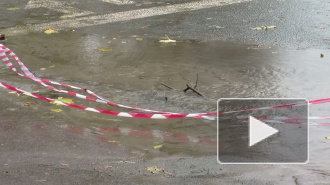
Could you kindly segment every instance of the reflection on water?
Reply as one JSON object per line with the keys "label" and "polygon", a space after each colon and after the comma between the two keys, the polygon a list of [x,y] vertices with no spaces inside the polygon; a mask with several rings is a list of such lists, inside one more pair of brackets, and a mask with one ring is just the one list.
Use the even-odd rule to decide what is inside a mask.
{"label": "reflection on water", "polygon": [[[220,98],[248,97],[263,98],[291,97],[296,98],[320,98],[329,97],[330,87],[326,84],[330,77],[328,73],[330,65],[326,58],[319,58],[320,51],[311,49],[286,51],[268,46],[235,45],[219,42],[204,42],[186,41],[169,44],[160,43],[156,40],[150,40],[146,38],[137,41],[135,37],[122,38],[117,35],[81,35],[76,32],[65,32],[56,35],[34,34],[28,36],[8,38],[7,44],[37,76],[90,89],[106,98],[118,103],[151,109],[174,112],[206,112],[216,110],[216,100]],[[155,144],[166,143],[160,151],[168,153],[185,153],[191,155],[207,153],[216,153],[214,142],[216,138],[216,121],[192,119],[164,120],[154,120],[122,118],[81,111],[63,107],[63,112],[59,114],[62,121],[70,123],[67,128],[80,128],[95,132],[96,136],[108,141],[113,140],[130,145],[148,149]],[[55,98],[60,96],[68,97],[45,89],[33,83],[13,75],[11,70],[0,68],[1,79],[8,83],[27,90],[39,90],[44,95]],[[34,109],[52,122],[56,122],[51,116],[49,111],[54,105],[39,102]],[[183,93],[186,82],[195,85],[197,73],[199,76],[197,89],[208,98],[203,98],[191,92]],[[87,102],[74,98],[75,103],[80,103],[84,105],[123,111],[123,109]],[[310,111],[315,115],[327,114],[323,108]],[[176,89],[170,90],[161,85],[162,81]],[[100,51],[101,48],[108,48],[112,51]],[[109,129],[118,129],[118,132],[110,132]],[[126,129],[140,134],[130,134]],[[154,137],[147,137],[151,132]],[[57,121],[59,126],[64,124]]]}

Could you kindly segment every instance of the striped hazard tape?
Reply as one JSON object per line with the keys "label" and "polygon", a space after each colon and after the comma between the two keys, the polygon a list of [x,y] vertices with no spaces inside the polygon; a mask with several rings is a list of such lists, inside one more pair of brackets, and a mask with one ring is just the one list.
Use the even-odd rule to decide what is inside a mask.
{"label": "striped hazard tape", "polygon": [[[215,120],[218,112],[199,113],[176,113],[161,111],[147,109],[129,106],[116,103],[112,102],[108,100],[88,89],[74,86],[68,84],[60,83],[51,80],[38,78],[32,73],[28,69],[20,60],[17,55],[4,45],[0,44],[0,59],[12,70],[18,75],[32,80],[49,89],[83,99],[91,101],[110,105],[131,110],[146,112],[148,113],[122,112],[112,111],[83,106],[75,104],[66,103],[49,98],[33,93],[28,92],[0,82],[0,87],[20,93],[32,97],[46,101],[55,103],[79,109],[105,114],[107,114],[124,117],[140,118],[159,119],[189,118],[195,118],[204,119]],[[267,107],[239,110],[224,112],[219,112],[219,114],[235,113],[269,109],[273,109],[291,107],[295,106],[306,105],[306,102],[301,103],[287,104]],[[61,86],[83,91],[87,93],[92,96],[83,95],[72,91],[62,90],[48,84],[51,84]],[[326,103],[330,102],[330,98],[326,98],[322,99],[318,99],[309,101],[309,104],[317,104]],[[8,57],[9,56],[15,59],[24,74],[20,73],[14,66]]]}

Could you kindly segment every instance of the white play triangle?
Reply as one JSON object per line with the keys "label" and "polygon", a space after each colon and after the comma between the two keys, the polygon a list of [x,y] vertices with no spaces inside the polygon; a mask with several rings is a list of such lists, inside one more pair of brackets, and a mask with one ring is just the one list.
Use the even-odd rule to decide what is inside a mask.
{"label": "white play triangle", "polygon": [[249,145],[250,147],[263,140],[279,132],[278,130],[274,128],[251,116],[249,116]]}

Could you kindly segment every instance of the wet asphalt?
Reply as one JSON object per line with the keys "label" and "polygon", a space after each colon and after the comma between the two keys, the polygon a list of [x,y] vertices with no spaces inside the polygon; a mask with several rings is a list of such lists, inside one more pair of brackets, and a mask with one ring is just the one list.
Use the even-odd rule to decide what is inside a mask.
{"label": "wet asphalt", "polygon": [[[35,59],[31,55],[39,57],[43,60],[49,56],[45,52],[34,54],[30,47],[36,48],[39,52],[46,45],[69,43],[79,43],[79,38],[85,39],[89,35],[99,35],[109,38],[130,38],[134,35],[156,41],[168,35],[172,39],[193,43],[212,45],[215,41],[233,47],[277,48],[281,51],[303,50],[312,49],[312,54],[329,53],[330,45],[329,17],[330,13],[330,3],[326,0],[313,1],[309,0],[278,0],[226,1],[222,3],[209,2],[218,5],[209,7],[198,1],[157,1],[153,0],[147,1],[138,0],[132,1],[91,1],[87,0],[53,1],[45,1],[43,5],[38,1],[5,0],[0,2],[0,32],[7,35],[6,45],[26,57],[24,61]],[[151,149],[152,143],[138,143],[147,147],[139,147],[132,141],[123,140],[118,143],[104,137],[90,126],[88,132],[80,130],[79,122],[88,116],[82,113],[69,112],[63,115],[51,113],[40,114],[40,108],[46,110],[45,106],[24,106],[25,100],[9,94],[5,90],[1,90],[0,103],[1,107],[0,114],[0,184],[180,184],[325,184],[329,183],[328,159],[324,154],[320,157],[322,162],[316,160],[305,166],[247,165],[220,165],[216,162],[215,149],[206,147],[208,156],[202,153],[192,154],[195,150],[189,148],[190,152],[180,152],[181,145],[174,144],[174,154]],[[31,84],[25,84],[10,73],[2,72],[6,69],[2,67],[1,80],[29,90],[35,90]],[[46,36],[42,33],[47,27],[64,32],[64,41],[43,40]],[[151,82],[144,84],[133,83],[132,91],[147,89]],[[146,171],[151,165],[168,170],[155,174]],[[277,25],[276,29],[262,30],[251,30],[251,28],[265,25]],[[136,123],[143,128],[153,128],[153,122],[147,122],[146,127],[143,120]],[[120,84],[122,79],[118,78],[113,81],[119,90],[127,87]],[[79,79],[88,77],[72,75],[73,81],[83,84]],[[314,150],[327,153],[323,146],[317,145]],[[111,124],[118,125],[115,118],[101,117],[110,120]],[[56,74],[46,74],[39,71],[40,75],[52,78]],[[316,130],[324,135],[328,132],[328,128]],[[99,86],[100,90],[109,79],[104,79]],[[29,46],[29,52],[24,52],[23,43]],[[214,99],[220,98],[210,92],[206,92]],[[191,3],[188,8],[179,5],[184,3]],[[133,96],[132,93],[120,91],[122,94]],[[73,31],[80,36],[70,36]],[[64,74],[70,72],[63,70],[58,72]],[[7,10],[17,6],[18,10]],[[132,12],[125,14],[115,14],[121,12]],[[319,159],[317,155],[313,154],[314,159]],[[192,148],[202,146],[193,144]],[[167,12],[165,6],[172,10]],[[171,126],[178,122],[170,122]],[[34,66],[35,70],[41,66]],[[70,118],[70,113],[75,114]],[[326,88],[322,93],[326,94]],[[129,122],[127,118],[123,122]],[[324,141],[324,145],[330,144]],[[34,64],[30,61],[29,66]]]}

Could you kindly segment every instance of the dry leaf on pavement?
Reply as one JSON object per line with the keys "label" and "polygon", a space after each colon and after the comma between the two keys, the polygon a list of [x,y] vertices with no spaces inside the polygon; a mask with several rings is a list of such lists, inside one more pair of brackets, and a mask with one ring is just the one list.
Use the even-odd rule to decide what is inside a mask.
{"label": "dry leaf on pavement", "polygon": [[60,109],[51,109],[52,112],[62,112],[62,110]]}
{"label": "dry leaf on pavement", "polygon": [[109,52],[113,50],[110,48],[100,48],[97,50],[104,52]]}
{"label": "dry leaf on pavement", "polygon": [[17,7],[10,7],[12,8],[8,8],[7,10],[12,11],[19,10],[19,8]]}
{"label": "dry leaf on pavement", "polygon": [[151,147],[154,149],[158,149],[163,147],[165,145],[163,144],[158,144],[160,145],[155,145]]}
{"label": "dry leaf on pavement", "polygon": [[269,26],[263,26],[259,27],[251,28],[251,30],[262,30],[262,29],[266,30],[270,29],[277,28],[277,26],[273,25]]}
{"label": "dry leaf on pavement", "polygon": [[49,29],[48,29],[43,32],[46,34],[48,34],[59,33],[57,30]]}

